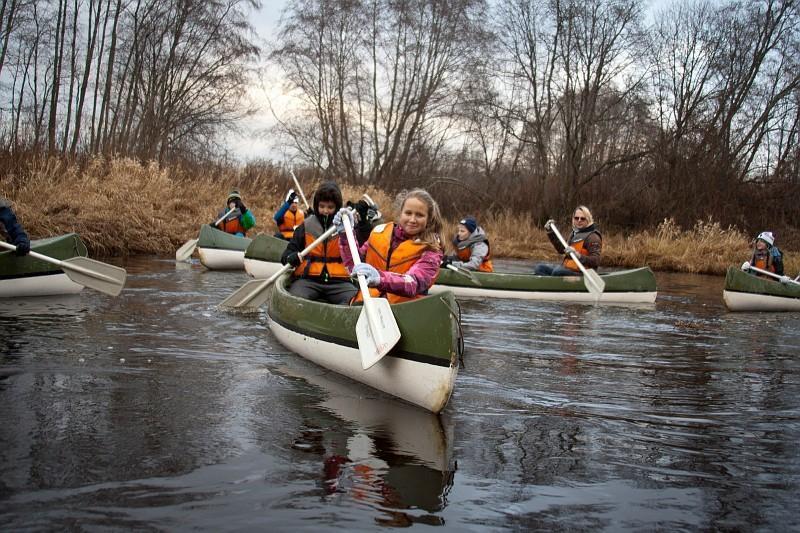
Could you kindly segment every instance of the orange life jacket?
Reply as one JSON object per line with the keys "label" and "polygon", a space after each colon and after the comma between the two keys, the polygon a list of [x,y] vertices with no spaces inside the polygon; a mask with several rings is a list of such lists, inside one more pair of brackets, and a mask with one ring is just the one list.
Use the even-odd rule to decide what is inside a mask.
{"label": "orange life jacket", "polygon": [[294,213],[288,209],[284,215],[283,221],[278,228],[281,233],[287,240],[292,238],[294,229],[304,222],[305,214],[299,208]]}
{"label": "orange life jacket", "polygon": [[[493,272],[493,265],[491,259],[491,249],[488,239],[484,241],[489,249],[489,251],[479,266],[478,271],[483,272]],[[456,254],[460,261],[467,262],[471,259],[471,246],[460,249],[456,248]]]}
{"label": "orange life jacket", "polygon": [[[342,261],[339,246],[339,239],[335,236],[330,236],[320,244],[313,248],[296,268],[294,272],[294,277],[323,277],[323,271],[327,269],[327,278],[349,279],[349,274]],[[304,248],[308,248],[324,231],[317,217],[313,215],[304,221],[305,239],[305,244]]]}
{"label": "orange life jacket", "polygon": [[[380,270],[388,271],[405,275],[428,248],[426,244],[411,239],[407,239],[398,244],[394,249],[390,249],[391,241],[395,226],[394,222],[375,226],[369,237],[365,262]],[[413,300],[423,296],[417,295],[413,297],[409,297],[388,293],[382,293],[375,288],[370,288],[370,294],[374,297],[385,297],[392,304]],[[353,301],[358,302],[362,300],[360,290]]]}
{"label": "orange life jacket", "polygon": [[[568,244],[575,249],[577,253],[585,256],[589,256],[589,251],[584,247],[585,239],[589,237],[593,233],[601,234],[595,230],[593,230],[585,233],[579,232],[571,236]],[[562,265],[566,268],[576,272],[580,272],[580,269],[575,261],[568,254],[564,259]]]}
{"label": "orange life jacket", "polygon": [[217,227],[221,230],[227,233],[232,234],[241,233],[246,236],[246,229],[242,225],[240,221],[241,214],[230,215],[230,217],[222,221]]}
{"label": "orange life jacket", "polygon": [[[750,262],[752,266],[764,270],[774,273],[777,271],[773,263],[772,255],[769,249],[763,254],[759,254],[755,250]],[[765,275],[756,273],[758,276],[766,278],[771,278]]]}

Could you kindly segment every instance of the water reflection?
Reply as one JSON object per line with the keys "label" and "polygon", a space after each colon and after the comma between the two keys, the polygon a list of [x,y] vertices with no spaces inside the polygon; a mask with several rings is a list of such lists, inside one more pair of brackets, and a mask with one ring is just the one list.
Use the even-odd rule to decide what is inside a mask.
{"label": "water reflection", "polygon": [[337,501],[343,499],[373,508],[378,514],[374,519],[377,524],[388,526],[409,526],[415,523],[442,525],[443,519],[436,514],[445,507],[455,471],[455,464],[452,460],[452,441],[438,416],[391,398],[364,396],[360,386],[325,371],[294,366],[279,368],[280,373],[300,379],[322,390],[324,399],[309,405],[300,406],[303,418],[303,428],[293,443],[294,448],[315,456],[320,460],[320,481],[326,500]]}

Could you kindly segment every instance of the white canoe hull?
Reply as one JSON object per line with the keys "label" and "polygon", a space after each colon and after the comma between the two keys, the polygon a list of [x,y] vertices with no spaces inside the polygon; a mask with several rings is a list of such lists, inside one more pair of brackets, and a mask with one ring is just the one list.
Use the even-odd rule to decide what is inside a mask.
{"label": "white canoe hull", "polygon": [[201,264],[211,270],[244,270],[244,250],[230,250],[198,247],[198,252]]}
{"label": "white canoe hull", "polygon": [[356,381],[434,412],[439,412],[449,399],[457,373],[457,366],[444,367],[393,357],[385,357],[379,362],[366,370],[362,369],[360,353],[358,349],[314,338],[288,329],[270,318],[269,323],[270,329],[280,342],[290,350],[315,363]]}
{"label": "white canoe hull", "polygon": [[7,298],[30,297],[75,294],[82,290],[83,286],[74,282],[65,273],[56,273],[52,274],[24,277],[0,280],[0,298]]}
{"label": "white canoe hull", "polygon": [[[561,292],[549,291],[527,291],[490,289],[456,286],[433,285],[430,290],[431,293],[441,293],[447,291],[453,292],[456,297],[465,298],[505,298],[546,301],[594,303],[594,298],[590,292],[565,291]],[[604,292],[599,299],[599,303],[655,303],[657,291],[651,292]]]}
{"label": "white canoe hull", "polygon": [[777,312],[786,311],[800,311],[800,299],[796,298],[767,295],[724,290],[723,293],[723,299],[728,309],[732,311],[773,311]]}
{"label": "white canoe hull", "polygon": [[244,258],[244,269],[250,276],[256,279],[265,279],[271,276],[277,272],[284,266],[279,263],[265,261],[249,258]]}

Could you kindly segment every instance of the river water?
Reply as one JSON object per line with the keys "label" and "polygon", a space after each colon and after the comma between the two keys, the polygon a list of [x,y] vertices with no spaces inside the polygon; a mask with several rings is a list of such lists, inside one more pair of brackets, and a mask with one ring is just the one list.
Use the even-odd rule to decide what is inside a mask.
{"label": "river water", "polygon": [[[356,530],[409,526],[457,530],[797,530],[800,484],[800,314],[728,314],[721,300],[723,278],[659,273],[659,295],[655,305],[601,306],[506,300],[462,300],[466,352],[450,404],[438,417],[321,369],[280,346],[266,327],[265,314],[242,316],[219,311],[215,305],[248,279],[242,272],[208,272],[198,265],[178,265],[162,258],[138,257],[127,260],[128,284],[118,299],[87,290],[76,296],[23,301],[0,300],[0,527],[4,530],[201,530],[205,531],[312,530],[333,526]],[[500,261],[501,269],[522,269],[525,264]]]}

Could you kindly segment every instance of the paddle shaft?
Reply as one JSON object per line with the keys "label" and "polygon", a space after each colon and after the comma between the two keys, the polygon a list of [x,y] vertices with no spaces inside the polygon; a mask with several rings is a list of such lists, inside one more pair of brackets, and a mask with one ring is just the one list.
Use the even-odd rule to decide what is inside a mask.
{"label": "paddle shaft", "polygon": [[[244,306],[255,298],[260,293],[268,287],[284,273],[294,268],[292,265],[287,263],[277,272],[265,280],[259,285],[256,287],[235,306],[238,307]],[[333,234],[336,230],[335,226],[332,226],[316,239],[307,247],[298,253],[299,257],[302,259],[316,247]]]}
{"label": "paddle shaft", "polygon": [[232,213],[234,212],[236,208],[232,208],[227,212],[212,225],[215,227],[224,220]]}
{"label": "paddle shaft", "polygon": [[306,210],[309,210],[310,208],[302,189],[292,169],[290,169],[290,173],[298,193],[306,206]]}
{"label": "paddle shaft", "polygon": [[[772,277],[778,280],[782,279],[782,276],[759,268],[748,264],[748,270],[752,270],[759,273]],[[800,285],[800,282],[793,279],[789,278],[788,282],[795,284]]]}

